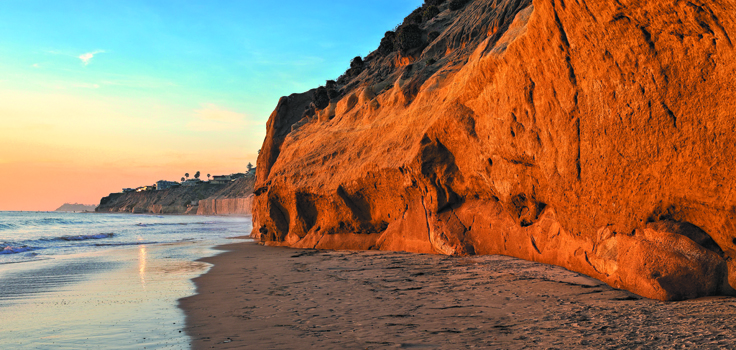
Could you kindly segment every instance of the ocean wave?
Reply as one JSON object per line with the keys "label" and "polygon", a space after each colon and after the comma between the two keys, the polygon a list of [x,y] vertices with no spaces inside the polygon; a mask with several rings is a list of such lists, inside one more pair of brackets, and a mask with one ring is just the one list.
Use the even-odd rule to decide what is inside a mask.
{"label": "ocean wave", "polygon": [[165,226],[174,226],[179,225],[183,226],[192,225],[212,225],[217,223],[215,222],[198,222],[186,223],[182,222],[180,223],[139,223],[135,224],[135,226],[144,227]]}
{"label": "ocean wave", "polygon": [[13,254],[25,252],[30,251],[34,249],[33,247],[25,246],[4,246],[2,250],[0,250],[0,254]]}
{"label": "ocean wave", "polygon": [[12,229],[16,227],[14,224],[10,223],[0,223],[0,230],[7,230]]}
{"label": "ocean wave", "polygon": [[142,223],[138,223],[134,225],[136,226],[143,227],[165,226],[185,225],[188,225],[188,223],[148,223],[146,224]]}
{"label": "ocean wave", "polygon": [[66,218],[40,218],[36,219],[28,220],[22,226],[42,226],[63,225],[76,225],[89,224],[91,221],[77,220],[73,220]]}
{"label": "ocean wave", "polygon": [[203,232],[210,232],[225,231],[229,231],[229,229],[228,228],[218,227],[214,227],[212,228],[202,228],[198,230],[201,230]]}
{"label": "ocean wave", "polygon": [[66,236],[63,236],[58,238],[59,240],[70,241],[81,241],[86,240],[99,239],[110,238],[114,236],[114,234],[112,233],[102,233],[98,234],[86,235]]}
{"label": "ocean wave", "polygon": [[77,221],[60,218],[42,218],[38,220],[36,220],[42,223],[53,224],[73,224],[78,222],[75,222]]}

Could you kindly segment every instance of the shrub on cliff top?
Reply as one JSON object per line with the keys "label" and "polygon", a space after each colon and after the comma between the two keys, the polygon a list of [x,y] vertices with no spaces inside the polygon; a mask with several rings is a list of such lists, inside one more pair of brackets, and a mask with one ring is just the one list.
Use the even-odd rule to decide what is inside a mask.
{"label": "shrub on cliff top", "polygon": [[422,39],[422,32],[418,25],[414,24],[410,24],[401,27],[397,33],[396,38],[396,43],[402,55],[406,55],[410,50],[418,47],[423,44]]}
{"label": "shrub on cliff top", "polygon": [[340,92],[338,90],[334,89],[329,89],[327,90],[329,99],[332,100],[339,97],[340,96]]}
{"label": "shrub on cliff top", "polygon": [[447,0],[425,0],[425,6],[438,6],[445,2]]}
{"label": "shrub on cliff top", "polygon": [[337,84],[338,83],[333,80],[327,80],[325,86],[327,90],[328,96],[330,100],[334,99],[338,97],[339,97],[339,92],[337,89]]}
{"label": "shrub on cliff top", "polygon": [[341,74],[336,80],[338,84],[343,85],[347,84],[349,80],[349,77],[345,74]]}
{"label": "shrub on cliff top", "polygon": [[395,32],[391,31],[387,31],[382,39],[378,48],[378,52],[382,55],[386,55],[394,51],[395,51],[395,47],[394,42],[396,37]]}
{"label": "shrub on cliff top", "polygon": [[329,104],[330,100],[327,89],[323,86],[320,86],[314,91],[313,96],[313,100],[316,108],[318,109],[322,109],[326,108]]}
{"label": "shrub on cliff top", "polygon": [[404,23],[405,25],[410,24],[421,24],[423,20],[423,7],[419,7],[416,9],[409,15],[405,18]]}
{"label": "shrub on cliff top", "polygon": [[451,0],[449,4],[449,9],[452,11],[458,10],[465,6],[471,0]]}
{"label": "shrub on cliff top", "polygon": [[[350,64],[350,68],[346,71],[345,75],[348,77],[353,77],[357,76],[363,71],[364,67],[364,63],[361,57],[357,56],[351,60]],[[338,82],[340,81],[338,78]]]}
{"label": "shrub on cliff top", "polygon": [[357,56],[353,58],[350,63],[350,68],[362,68],[364,64],[364,63],[361,56]]}
{"label": "shrub on cliff top", "polygon": [[430,5],[424,9],[422,16],[424,21],[427,21],[433,18],[438,15],[440,11],[438,7],[433,5]]}

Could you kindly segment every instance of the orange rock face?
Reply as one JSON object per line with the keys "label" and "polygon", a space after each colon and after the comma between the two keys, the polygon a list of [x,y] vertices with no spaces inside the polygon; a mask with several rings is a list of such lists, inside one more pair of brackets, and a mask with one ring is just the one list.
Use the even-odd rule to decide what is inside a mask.
{"label": "orange rock face", "polygon": [[[312,92],[282,98],[268,123],[267,135],[258,162],[254,207],[254,237],[269,245],[333,249],[379,249],[455,255],[501,254],[562,266],[652,299],[673,300],[734,293],[736,274],[736,199],[734,195],[736,138],[736,4],[731,1],[652,1],[475,0],[456,12],[444,5],[439,16],[422,24],[425,44],[404,56],[374,52],[366,58],[363,72],[339,79],[340,94],[324,109],[303,113],[312,101]],[[440,34],[431,43],[427,34],[433,30]]]}
{"label": "orange rock face", "polygon": [[196,212],[197,215],[251,215],[252,211],[253,189],[255,180],[252,176],[235,180],[210,197],[205,199],[199,200]]}
{"label": "orange rock face", "polygon": [[252,195],[245,198],[212,198],[201,200],[198,203],[197,215],[251,215],[252,201]]}

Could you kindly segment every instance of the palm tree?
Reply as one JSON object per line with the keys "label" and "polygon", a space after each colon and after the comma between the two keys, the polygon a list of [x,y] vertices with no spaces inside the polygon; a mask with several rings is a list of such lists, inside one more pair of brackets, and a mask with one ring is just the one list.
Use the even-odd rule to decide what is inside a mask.
{"label": "palm tree", "polygon": [[185,180],[185,179],[183,176],[181,179],[181,182],[184,182]]}
{"label": "palm tree", "polygon": [[189,174],[189,173],[185,173],[185,176],[188,180]]}
{"label": "palm tree", "polygon": [[211,175],[210,174],[207,174],[208,180],[209,182]]}
{"label": "palm tree", "polygon": [[197,171],[194,176],[196,178],[194,179],[199,179],[200,175],[200,171]]}

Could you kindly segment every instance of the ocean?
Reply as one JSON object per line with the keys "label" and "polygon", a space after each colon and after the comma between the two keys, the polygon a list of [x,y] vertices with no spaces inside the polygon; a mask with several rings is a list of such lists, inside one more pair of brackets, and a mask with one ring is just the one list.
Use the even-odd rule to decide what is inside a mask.
{"label": "ocean", "polygon": [[252,225],[249,217],[166,216],[148,215],[41,212],[0,212],[0,336],[0,349],[188,349],[190,340],[184,331],[184,315],[177,305],[177,299],[196,293],[191,279],[207,271],[210,265],[195,260],[217,254],[213,246],[233,242],[232,238],[249,235]]}

